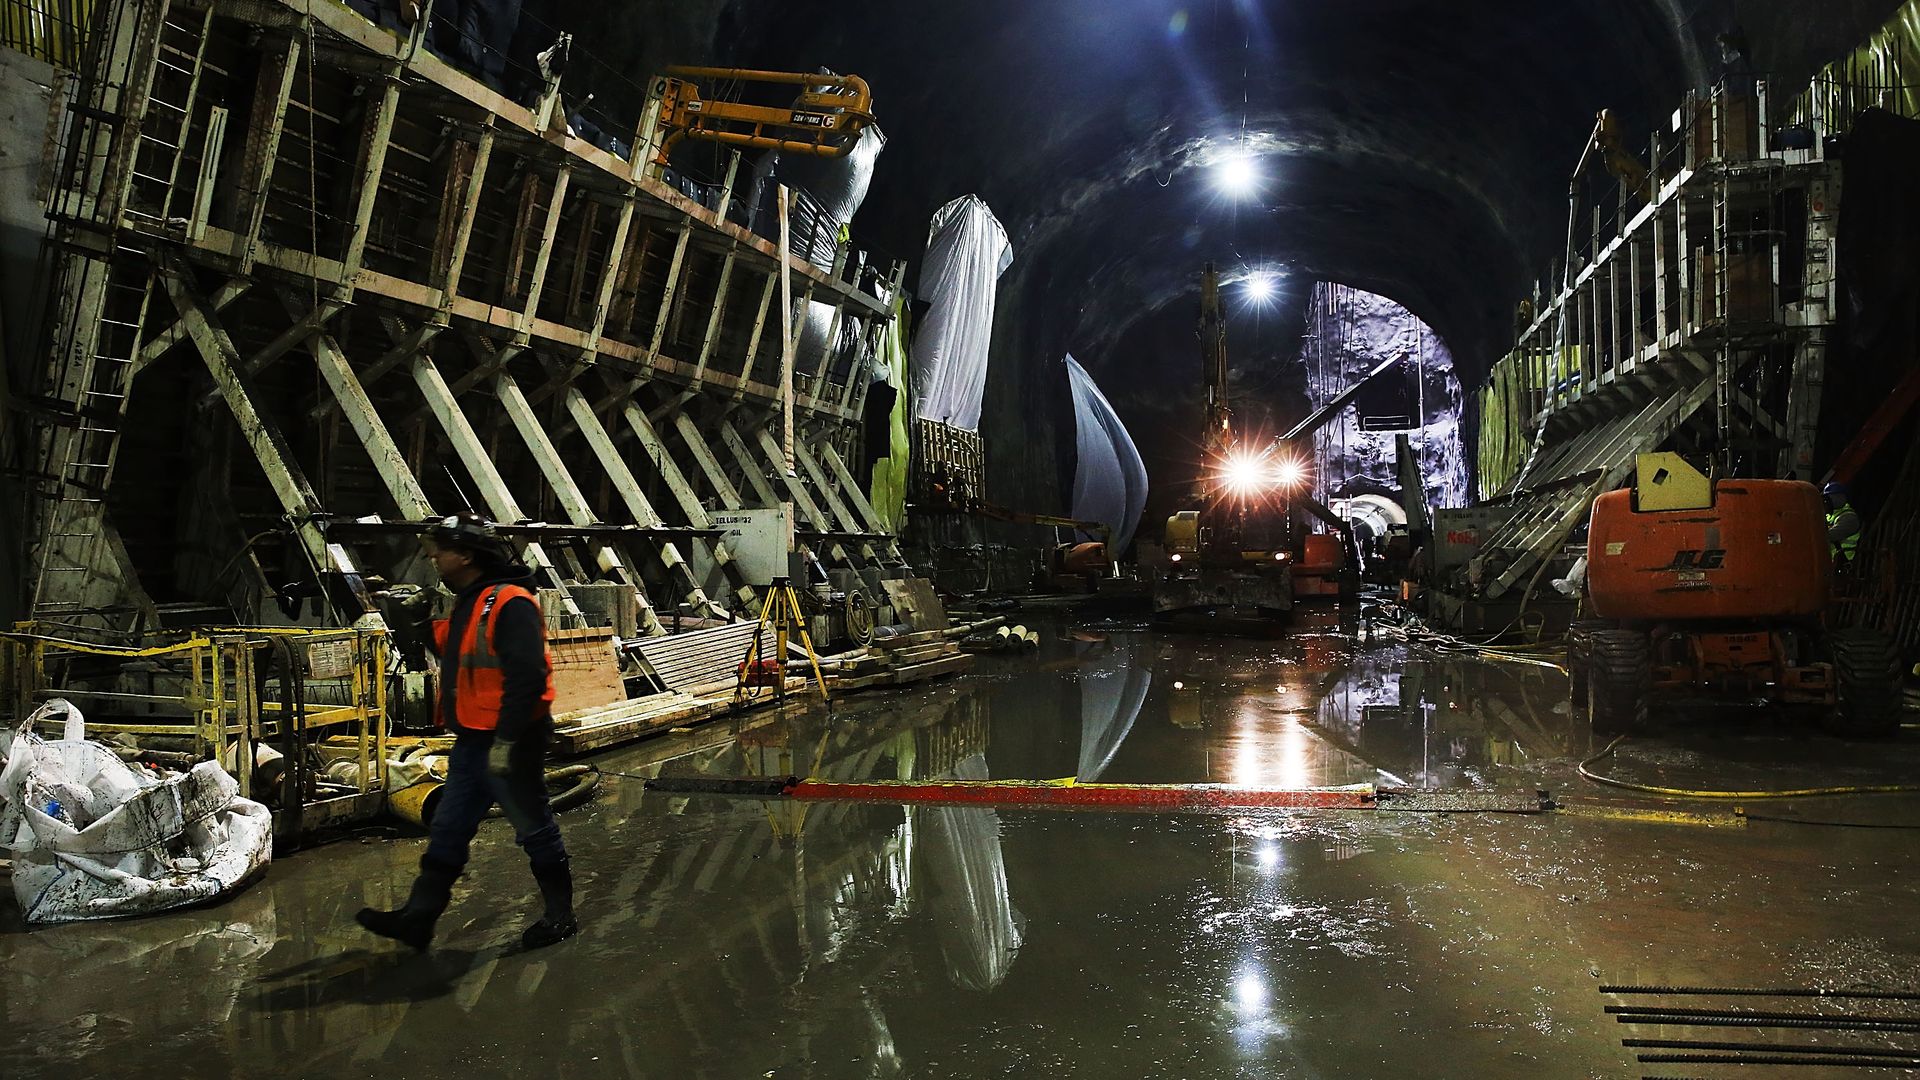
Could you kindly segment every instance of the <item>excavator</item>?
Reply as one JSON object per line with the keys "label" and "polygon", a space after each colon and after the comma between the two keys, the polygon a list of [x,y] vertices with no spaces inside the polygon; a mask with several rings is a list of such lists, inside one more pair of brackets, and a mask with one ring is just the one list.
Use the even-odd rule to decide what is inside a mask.
{"label": "excavator", "polygon": [[[1354,399],[1362,387],[1394,365],[1398,358],[1385,362],[1279,438],[1264,443],[1235,431],[1228,395],[1225,325],[1217,271],[1211,262],[1203,270],[1199,327],[1205,396],[1201,446],[1202,474],[1186,507],[1168,518],[1164,538],[1164,565],[1153,568],[1151,587],[1153,612],[1162,622],[1197,615],[1276,622],[1288,616],[1297,600],[1350,594],[1356,582],[1351,527],[1308,494],[1311,447],[1304,441]],[[1319,519],[1326,531],[1310,531],[1302,517]]]}
{"label": "excavator", "polygon": [[[653,160],[663,167],[680,141],[690,140],[832,158],[844,157],[854,149],[864,129],[875,122],[871,92],[861,77],[826,73],[789,73],[746,69],[676,66],[654,81],[650,96],[658,105]],[[781,105],[751,104],[737,99],[750,87],[797,87],[792,97]]]}

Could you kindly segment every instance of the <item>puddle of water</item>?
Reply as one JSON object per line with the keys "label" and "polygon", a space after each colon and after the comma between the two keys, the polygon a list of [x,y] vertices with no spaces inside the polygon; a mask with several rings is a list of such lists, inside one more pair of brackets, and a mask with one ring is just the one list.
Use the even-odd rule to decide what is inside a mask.
{"label": "puddle of water", "polygon": [[[369,941],[350,921],[355,907],[397,903],[422,845],[415,839],[340,842],[277,863],[265,883],[210,911],[36,931],[0,927],[0,969],[7,973],[9,1076],[58,1076],[111,1061],[118,1075],[230,1074],[520,1076],[532,1068],[567,1076],[875,1078],[1025,1076],[1290,1077],[1627,1075],[1617,1029],[1598,1013],[1598,980],[1665,982],[1920,977],[1920,930],[1887,918],[1920,881],[1906,833],[1826,835],[1615,826],[1586,819],[1294,813],[1169,816],[746,801],[647,794],[637,780],[610,775],[596,801],[562,820],[578,874],[583,936],[548,952],[517,955],[511,945],[535,904],[532,885],[503,825],[488,825],[435,952],[422,959]],[[1561,779],[1593,746],[1555,671],[1429,656],[1320,631],[1258,642],[1048,622],[1038,656],[983,660],[975,676],[895,696],[846,698],[831,715],[769,716],[645,744],[601,759],[617,772],[915,779],[1059,778],[1309,786],[1360,782],[1452,788]],[[1697,732],[1626,766],[1683,770],[1742,755]]]}

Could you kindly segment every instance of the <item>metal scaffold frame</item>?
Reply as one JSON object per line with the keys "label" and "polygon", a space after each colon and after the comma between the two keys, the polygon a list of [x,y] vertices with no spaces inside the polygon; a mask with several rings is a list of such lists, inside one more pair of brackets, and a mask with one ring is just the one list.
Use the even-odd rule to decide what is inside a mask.
{"label": "metal scaffold frame", "polygon": [[[225,527],[197,541],[216,548],[197,612],[213,621],[254,623],[284,584],[265,571],[275,548],[313,584],[323,626],[379,617],[377,584],[406,574],[401,526],[470,507],[508,524],[558,626],[596,618],[580,589],[613,585],[634,594],[640,634],[664,633],[663,611],[717,619],[754,608],[758,598],[711,522],[713,511],[793,502],[804,541],[830,562],[861,570],[897,566],[901,555],[844,463],[857,459],[872,326],[886,320],[905,267],[848,282],[730,217],[738,154],[718,190],[691,189],[638,151],[623,159],[551,122],[558,77],[530,108],[340,5],[283,0],[134,0],[97,8],[88,57],[64,118],[53,184],[48,379],[39,397],[31,614],[69,634],[127,636],[155,630],[169,615],[145,587],[156,561],[133,552],[112,512],[140,404],[200,369],[238,435],[239,461],[205,515]],[[792,357],[797,439],[790,467],[779,441],[782,357]],[[652,110],[633,133],[632,147],[657,143]]]}
{"label": "metal scaffold frame", "polygon": [[1479,600],[1497,600],[1532,583],[1583,521],[1594,496],[1623,482],[1637,454],[1680,443],[1711,458],[1721,474],[1813,478],[1811,465],[1831,310],[1840,170],[1819,148],[1788,150],[1764,146],[1770,136],[1768,83],[1743,77],[1686,99],[1670,132],[1653,136],[1652,173],[1641,190],[1622,183],[1611,220],[1595,207],[1584,261],[1568,268],[1559,294],[1541,302],[1481,394],[1481,493],[1486,503],[1512,507],[1512,516],[1483,537],[1462,585]]}

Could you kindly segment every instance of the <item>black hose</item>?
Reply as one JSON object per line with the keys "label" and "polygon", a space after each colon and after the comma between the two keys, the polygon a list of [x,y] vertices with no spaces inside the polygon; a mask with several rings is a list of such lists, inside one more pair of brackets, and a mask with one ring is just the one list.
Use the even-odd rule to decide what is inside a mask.
{"label": "black hose", "polygon": [[[593,766],[584,763],[551,768],[545,771],[544,780],[549,790],[549,805],[554,814],[575,808],[587,802],[596,792],[601,780],[601,773]],[[490,820],[504,817],[504,810],[497,804],[488,809],[487,816]],[[570,779],[575,781],[564,790],[555,794],[552,790],[556,782]]]}
{"label": "black hose", "polygon": [[596,792],[601,780],[600,774],[589,766],[572,766],[567,769],[555,770],[549,773],[547,779],[549,784],[567,777],[554,775],[558,773],[567,773],[574,769],[581,770],[574,776],[575,784],[559,794],[550,796],[551,809],[556,813],[565,811],[586,803]]}
{"label": "black hose", "polygon": [[783,796],[789,786],[798,782],[796,777],[755,779],[692,777],[659,777],[644,780],[645,790],[677,794],[708,794],[742,796],[775,797]]}

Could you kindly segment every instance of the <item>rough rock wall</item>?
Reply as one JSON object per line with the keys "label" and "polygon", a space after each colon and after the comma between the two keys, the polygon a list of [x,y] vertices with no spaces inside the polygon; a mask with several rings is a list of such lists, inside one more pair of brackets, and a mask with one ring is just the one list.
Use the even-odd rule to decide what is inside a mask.
{"label": "rough rock wall", "polygon": [[[1401,358],[1402,366],[1381,378],[1391,379],[1408,370],[1410,414],[1416,425],[1407,431],[1418,456],[1432,506],[1464,506],[1468,502],[1469,480],[1462,429],[1463,394],[1448,348],[1426,324],[1400,304],[1377,294],[1323,281],[1314,286],[1301,353],[1310,397],[1317,409],[1390,358]],[[1398,491],[1395,463],[1396,431],[1362,431],[1360,412],[1351,404],[1316,435],[1315,475],[1322,498]]]}

